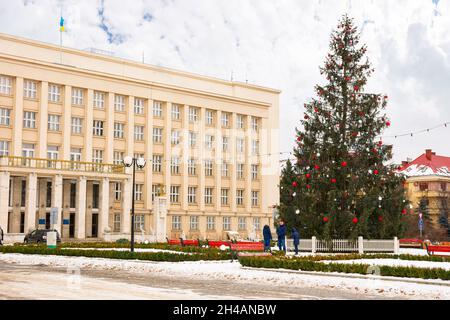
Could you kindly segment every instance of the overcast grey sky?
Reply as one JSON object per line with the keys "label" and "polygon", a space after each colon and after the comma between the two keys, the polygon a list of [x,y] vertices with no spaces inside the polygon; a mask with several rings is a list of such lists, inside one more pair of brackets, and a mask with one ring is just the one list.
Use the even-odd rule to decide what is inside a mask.
{"label": "overcast grey sky", "polygon": [[[226,79],[230,79],[232,72],[235,80],[282,89],[280,117],[281,138],[279,151],[290,151],[294,143],[294,130],[303,114],[303,104],[314,94],[313,85],[324,81],[317,70],[327,54],[330,33],[343,13],[349,12],[362,32],[362,41],[368,44],[368,54],[376,70],[365,91],[388,94],[390,101],[387,111],[392,123],[385,135],[393,135],[432,127],[450,120],[450,0],[221,0],[64,0],[0,0],[0,32],[59,44],[59,19],[61,4],[67,30],[64,34],[64,45],[81,49],[92,47],[113,52],[117,56],[140,61],[144,52],[145,62]],[[432,148],[439,154],[450,156],[450,126],[424,134],[400,138],[384,138],[385,143],[394,143],[394,161],[417,157],[426,148]]]}

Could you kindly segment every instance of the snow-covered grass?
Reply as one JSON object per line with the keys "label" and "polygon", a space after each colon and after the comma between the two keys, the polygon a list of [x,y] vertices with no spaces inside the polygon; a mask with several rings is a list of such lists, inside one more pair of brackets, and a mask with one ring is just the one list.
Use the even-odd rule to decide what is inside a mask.
{"label": "snow-covered grass", "polygon": [[[387,297],[397,297],[421,299],[450,299],[450,290],[449,281],[435,280],[431,281],[420,280],[431,284],[424,284],[387,280],[374,279],[370,277],[356,278],[344,277],[339,274],[327,275],[319,274],[303,274],[243,268],[238,262],[218,261],[177,262],[177,263],[128,260],[119,260],[99,258],[32,255],[14,254],[0,254],[0,261],[5,262],[32,265],[41,265],[76,268],[80,268],[82,273],[84,268],[104,270],[119,270],[141,273],[151,273],[169,277],[180,277],[202,279],[206,280],[211,279],[230,281],[237,281],[251,285],[256,283],[260,284],[273,285],[275,291],[277,286],[288,286],[293,288],[297,287],[308,288],[324,288],[336,290],[344,290],[366,294],[375,294]],[[437,285],[432,283],[448,284],[446,285]]]}
{"label": "snow-covered grass", "polygon": [[406,267],[429,268],[438,268],[448,270],[450,270],[450,262],[443,262],[421,261],[410,260],[392,259],[360,259],[356,260],[345,260],[323,261],[320,262],[326,263],[333,262],[331,263],[354,264],[364,264],[380,266],[399,266]]}
{"label": "snow-covered grass", "polygon": [[[192,253],[178,251],[172,250],[159,249],[149,248],[135,248],[134,251],[137,252],[161,252],[179,254],[190,254]],[[130,251],[130,249],[128,248],[83,248],[69,247],[67,248],[60,248],[63,250],[90,250],[109,251]]]}

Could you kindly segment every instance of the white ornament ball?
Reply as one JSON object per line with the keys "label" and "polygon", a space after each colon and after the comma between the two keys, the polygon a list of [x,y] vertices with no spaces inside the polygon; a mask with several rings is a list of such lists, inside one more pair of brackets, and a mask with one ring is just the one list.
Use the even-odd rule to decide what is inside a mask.
{"label": "white ornament ball", "polygon": [[300,215],[300,210],[298,208],[296,211],[297,216],[299,213]]}
{"label": "white ornament ball", "polygon": [[383,199],[381,196],[377,199],[380,201]]}
{"label": "white ornament ball", "polygon": [[145,239],[144,244],[149,244],[149,242],[150,241],[146,240]]}
{"label": "white ornament ball", "polygon": [[292,195],[294,197],[297,195],[295,191]]}
{"label": "white ornament ball", "polygon": [[369,174],[372,174],[373,171],[370,169],[368,171]]}
{"label": "white ornament ball", "polygon": [[320,157],[320,153],[317,153],[316,156],[319,157]]}
{"label": "white ornament ball", "polygon": [[225,251],[227,248],[228,247],[222,244],[220,247],[219,247],[221,251]]}

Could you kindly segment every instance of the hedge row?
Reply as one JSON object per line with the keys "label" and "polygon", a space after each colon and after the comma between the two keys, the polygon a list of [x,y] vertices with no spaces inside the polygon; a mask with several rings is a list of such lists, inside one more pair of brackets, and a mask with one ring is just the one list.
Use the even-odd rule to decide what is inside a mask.
{"label": "hedge row", "polygon": [[392,254],[378,253],[380,254],[349,254],[329,255],[325,255],[305,256],[295,257],[295,259],[305,260],[320,261],[329,260],[327,261],[346,260],[374,259],[393,259],[408,260],[421,261],[444,262],[450,262],[450,257],[434,256],[423,256],[407,254],[394,255]]}
{"label": "hedge row", "polygon": [[[243,266],[259,268],[269,268],[284,269],[308,271],[325,272],[354,273],[352,274],[367,274],[369,269],[370,265],[366,264],[348,264],[330,263],[328,264],[317,261],[300,258],[291,259],[270,257],[239,257],[239,261]],[[450,280],[450,272],[444,269],[432,268],[402,267],[400,266],[380,266],[380,276],[388,276],[412,278],[435,279]]]}
{"label": "hedge row", "polygon": [[131,260],[165,261],[170,262],[190,261],[209,260],[224,260],[231,259],[231,256],[229,252],[212,252],[201,253],[183,254],[164,252],[135,252],[125,251],[103,250],[88,250],[66,249],[61,248],[53,249],[49,249],[44,246],[0,246],[0,252],[5,253],[37,254],[42,255],[76,256],[98,258],[122,259]]}

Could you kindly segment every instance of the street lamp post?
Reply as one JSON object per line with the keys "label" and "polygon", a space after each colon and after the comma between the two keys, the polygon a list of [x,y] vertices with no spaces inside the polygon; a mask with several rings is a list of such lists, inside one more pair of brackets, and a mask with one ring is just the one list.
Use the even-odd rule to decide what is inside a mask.
{"label": "street lamp post", "polygon": [[131,213],[132,217],[131,222],[131,235],[130,248],[131,252],[134,252],[134,233],[135,211],[135,175],[136,167],[140,168],[144,168],[146,164],[146,163],[145,159],[141,158],[134,158],[130,156],[128,156],[123,159],[124,166],[128,167],[132,167],[132,206]]}

